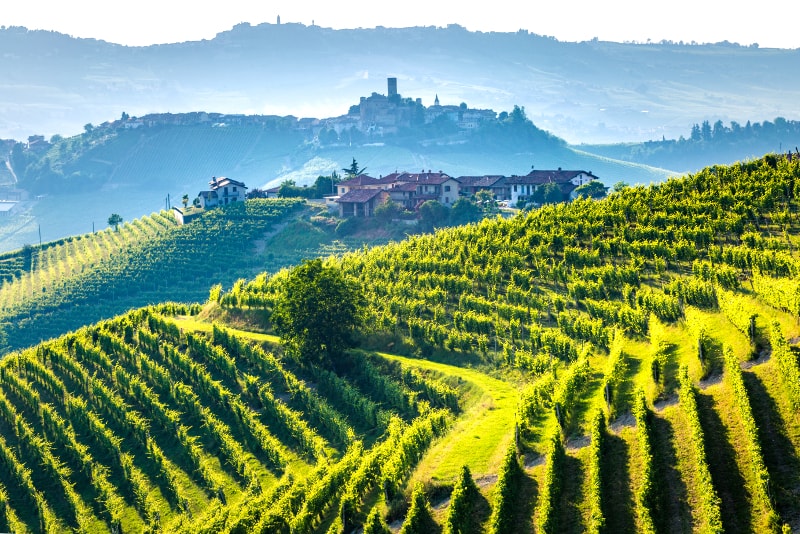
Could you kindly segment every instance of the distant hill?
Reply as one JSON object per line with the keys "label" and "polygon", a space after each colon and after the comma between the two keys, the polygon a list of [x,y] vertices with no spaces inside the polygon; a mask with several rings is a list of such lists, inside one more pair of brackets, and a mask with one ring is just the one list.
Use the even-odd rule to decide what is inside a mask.
{"label": "distant hill", "polygon": [[[621,181],[632,183],[658,182],[675,173],[628,162],[620,162],[571,149],[564,141],[538,128],[520,111],[519,122],[493,121],[467,135],[429,137],[426,129],[410,129],[391,135],[363,138],[354,144],[343,138],[327,144],[321,142],[323,125],[309,125],[291,117],[259,116],[232,116],[209,114],[160,114],[126,122],[117,120],[95,125],[77,136],[14,144],[7,159],[17,178],[16,187],[27,190],[31,196],[8,218],[0,222],[0,251],[17,249],[24,245],[53,240],[102,228],[110,213],[118,213],[128,221],[164,208],[169,199],[174,206],[185,193],[193,198],[213,176],[230,176],[253,188],[277,185],[290,178],[300,185],[311,185],[318,176],[341,170],[355,158],[375,176],[398,171],[440,170],[451,175],[525,174],[534,168],[573,168],[591,171],[608,185]],[[131,122],[142,126],[127,128]]]}
{"label": "distant hill", "polygon": [[624,143],[608,145],[595,145],[583,144],[576,147],[591,153],[623,161],[680,170],[684,172],[694,172],[706,166],[717,164],[727,164],[750,159],[757,159],[762,154],[772,152],[797,153],[800,145],[800,121],[778,117],[771,121],[755,122],[747,121],[744,125],[734,121],[726,125],[720,120],[715,121],[713,125],[708,121],[693,125],[690,131],[676,139],[666,139],[649,141],[642,143]]}
{"label": "distant hill", "polygon": [[0,102],[15,102],[4,108],[0,123],[0,138],[25,139],[29,134],[74,135],[87,123],[97,124],[118,116],[124,111],[137,116],[157,112],[187,112],[258,113],[322,118],[337,115],[354,103],[354,96],[382,90],[386,77],[397,76],[401,93],[431,104],[436,94],[445,103],[504,110],[523,105],[537,125],[571,142],[606,143],[678,137],[694,123],[704,119],[743,122],[779,116],[794,118],[800,96],[800,73],[797,68],[800,51],[744,47],[728,43],[702,45],[671,43],[625,44],[597,41],[568,43],[522,31],[515,33],[473,33],[459,26],[336,30],[297,24],[242,24],[205,41],[143,47],[127,47],[89,39],[77,39],[61,34],[15,27],[0,30],[0,68],[6,81],[0,88]]}

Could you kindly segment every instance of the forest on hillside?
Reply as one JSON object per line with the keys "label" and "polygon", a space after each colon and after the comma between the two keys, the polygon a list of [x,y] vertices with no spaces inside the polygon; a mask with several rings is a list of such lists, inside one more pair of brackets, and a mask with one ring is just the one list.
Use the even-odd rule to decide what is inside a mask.
{"label": "forest on hillside", "polygon": [[732,162],[755,157],[763,153],[776,152],[800,154],[798,147],[800,143],[800,121],[777,117],[772,121],[752,122],[748,120],[744,125],[732,120],[727,126],[721,119],[712,123],[708,120],[693,124],[686,136],[681,135],[678,139],[664,139],[635,144],[622,143],[617,145],[589,146],[583,147],[592,152],[617,159],[666,168],[692,170],[707,166],[710,161],[725,162]]}

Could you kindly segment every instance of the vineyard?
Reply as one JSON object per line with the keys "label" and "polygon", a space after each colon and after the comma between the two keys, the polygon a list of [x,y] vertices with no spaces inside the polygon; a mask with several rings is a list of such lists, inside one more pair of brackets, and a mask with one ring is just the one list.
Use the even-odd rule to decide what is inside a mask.
{"label": "vineyard", "polygon": [[289,271],[260,275],[225,292],[217,288],[205,305],[161,304],[135,310],[6,357],[0,364],[0,530],[26,531],[305,532],[489,532],[800,532],[800,365],[796,343],[800,333],[800,223],[800,162],[769,155],[761,160],[710,169],[656,186],[626,188],[601,201],[581,200],[422,236],[326,260],[363,290],[368,318],[360,349],[347,352],[331,370],[313,366],[284,352],[268,321]]}
{"label": "vineyard", "polygon": [[4,254],[0,259],[0,348],[21,348],[100,319],[113,316],[130,308],[166,300],[195,302],[208,296],[208,278],[232,285],[243,273],[263,271],[264,260],[253,253],[254,243],[282,219],[299,208],[301,202],[290,200],[256,200],[222,209],[209,211],[200,220],[180,227],[170,212],[157,213],[121,225],[118,231],[109,229]]}

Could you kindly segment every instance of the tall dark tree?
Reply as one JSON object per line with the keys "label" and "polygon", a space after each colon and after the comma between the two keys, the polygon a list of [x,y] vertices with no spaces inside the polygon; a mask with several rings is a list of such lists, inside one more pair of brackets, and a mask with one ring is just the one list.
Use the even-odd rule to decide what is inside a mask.
{"label": "tall dark tree", "polygon": [[123,218],[118,214],[116,213],[112,213],[109,217],[107,221],[107,222],[109,226],[113,226],[116,231],[118,231],[119,227],[119,225],[123,222]]}
{"label": "tall dark tree", "polygon": [[351,164],[348,168],[343,168],[342,171],[347,175],[348,179],[352,178],[364,173],[366,170],[366,168],[359,168],[358,163],[354,157]]}
{"label": "tall dark tree", "polygon": [[446,207],[437,200],[427,200],[419,207],[419,226],[424,231],[430,231],[438,227],[446,225],[449,214]]}
{"label": "tall dark tree", "polygon": [[362,325],[361,300],[359,289],[346,280],[338,268],[324,265],[320,258],[306,261],[291,270],[286,278],[272,314],[272,319],[275,329],[287,346],[295,350],[297,356],[310,363],[335,366],[335,358],[349,348],[354,347],[355,335]]}
{"label": "tall dark tree", "polygon": [[577,196],[584,196],[599,199],[605,197],[608,189],[599,180],[593,180],[576,188],[575,192]]}

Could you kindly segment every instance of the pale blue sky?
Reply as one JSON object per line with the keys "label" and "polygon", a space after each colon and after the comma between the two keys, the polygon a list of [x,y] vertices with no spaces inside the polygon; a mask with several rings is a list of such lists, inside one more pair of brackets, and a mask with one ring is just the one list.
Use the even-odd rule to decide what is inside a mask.
{"label": "pale blue sky", "polygon": [[138,0],[134,2],[117,0],[38,0],[30,2],[18,0],[4,3],[0,11],[0,24],[57,31],[78,37],[91,37],[128,45],[140,45],[208,39],[240,22],[255,24],[266,22],[275,23],[279,14],[282,21],[336,28],[376,27],[441,26],[456,22],[470,30],[512,32],[521,29],[567,41],[582,41],[597,37],[602,40],[638,42],[668,40],[690,42],[717,42],[725,40],[745,45],[757,43],[762,47],[800,48],[800,33],[796,25],[800,10],[792,0],[761,0],[757,2],[734,2],[718,0],[675,0],[654,2],[646,0],[527,0],[494,0],[490,2],[436,2],[413,0],[398,2],[307,0]]}

